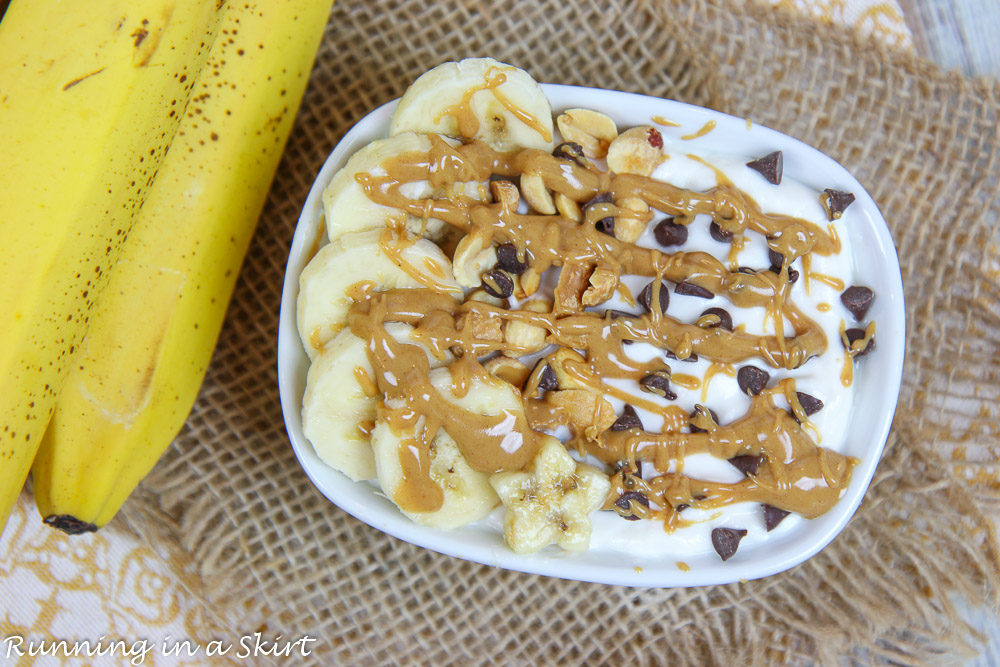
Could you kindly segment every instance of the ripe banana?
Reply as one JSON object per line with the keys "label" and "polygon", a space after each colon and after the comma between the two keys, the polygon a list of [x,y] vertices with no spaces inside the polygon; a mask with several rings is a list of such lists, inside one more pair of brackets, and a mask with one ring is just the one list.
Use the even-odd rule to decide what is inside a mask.
{"label": "ripe banana", "polygon": [[0,178],[4,186],[0,204],[0,311],[4,319],[0,337],[0,530],[24,482],[65,377],[91,317],[93,305],[103,289],[185,111],[195,80],[207,57],[223,13],[218,4],[167,0],[104,0],[100,2],[62,2],[58,0],[14,0],[0,23]]}
{"label": "ripe banana", "polygon": [[47,523],[71,533],[96,529],[108,522],[177,434],[192,407],[212,353],[233,287],[298,107],[329,14],[331,0],[242,0],[227,5],[221,30],[193,93],[192,102],[140,214],[140,219],[94,317],[75,368],[67,380],[33,468],[35,502]]}
{"label": "ripe banana", "polygon": [[[443,221],[431,218],[425,221],[395,208],[378,204],[369,199],[354,176],[359,173],[367,173],[377,177],[385,175],[384,162],[410,152],[428,152],[433,145],[429,135],[406,132],[393,137],[372,142],[356,152],[334,176],[323,192],[326,226],[329,240],[334,241],[343,234],[372,229],[380,229],[395,221],[403,220],[408,231],[414,234],[419,234],[438,242],[451,228]],[[444,193],[434,191],[429,182],[423,181],[405,185],[402,193],[413,199],[440,198]],[[483,200],[487,192],[485,184],[471,182],[464,185],[459,192],[473,199]],[[457,144],[457,140],[444,138],[451,145]]]}
{"label": "ripe banana", "polygon": [[438,287],[460,300],[464,294],[452,275],[451,263],[439,247],[426,239],[411,237],[406,231],[382,228],[341,235],[337,240],[322,247],[307,265],[300,276],[300,288],[297,303],[297,326],[303,345],[312,360],[321,354],[326,344],[345,326],[351,299],[347,292],[352,285],[366,281],[373,283],[378,289]]}
{"label": "ripe banana", "polygon": [[551,106],[540,85],[524,70],[486,58],[470,58],[459,61],[443,63],[418,77],[409,87],[401,98],[393,117],[390,132],[392,136],[408,131],[437,133],[457,137],[480,139],[497,150],[505,152],[523,148],[535,148],[551,152],[554,138]]}

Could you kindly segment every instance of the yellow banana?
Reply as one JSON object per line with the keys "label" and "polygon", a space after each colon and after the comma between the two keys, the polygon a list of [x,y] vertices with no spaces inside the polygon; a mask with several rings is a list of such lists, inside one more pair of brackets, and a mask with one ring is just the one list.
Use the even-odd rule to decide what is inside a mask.
{"label": "yellow banana", "polygon": [[0,362],[0,531],[23,484],[68,368],[87,327],[88,318],[173,137],[223,15],[217,3],[170,0],[103,0],[91,2],[63,2],[59,0],[14,0],[0,25],[0,206]]}
{"label": "yellow banana", "polygon": [[36,504],[46,523],[70,533],[96,530],[109,521],[175,437],[193,405],[214,347],[233,287],[302,96],[333,0],[242,0],[229,6],[207,64],[194,90],[191,105],[155,181],[92,322],[79,357],[64,386],[32,469]]}

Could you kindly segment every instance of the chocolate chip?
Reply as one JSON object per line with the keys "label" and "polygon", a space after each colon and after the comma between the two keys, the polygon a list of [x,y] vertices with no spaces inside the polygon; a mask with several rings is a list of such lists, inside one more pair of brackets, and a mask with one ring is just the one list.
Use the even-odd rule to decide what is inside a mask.
{"label": "chocolate chip", "polygon": [[512,279],[508,273],[501,269],[495,268],[484,274],[482,278],[482,287],[488,294],[494,297],[504,299],[509,297],[513,294],[514,288],[514,284]]}
{"label": "chocolate chip", "polygon": [[[794,284],[798,280],[799,276],[799,272],[789,266],[788,271],[788,279],[790,283]],[[781,269],[779,266],[772,266],[768,269],[773,273],[780,275]]]}
{"label": "chocolate chip", "polygon": [[549,391],[551,390],[559,390],[559,384],[556,375],[550,365],[546,364],[541,373],[539,379],[538,387],[543,390]]}
{"label": "chocolate chip", "polygon": [[874,293],[871,289],[861,286],[851,286],[841,294],[840,300],[843,304],[853,315],[856,321],[861,321],[868,311],[874,297]]}
{"label": "chocolate chip", "polygon": [[725,230],[717,223],[713,221],[710,225],[709,229],[711,237],[718,242],[728,243],[732,241],[733,233]]}
{"label": "chocolate chip", "polygon": [[[709,408],[704,408],[704,406],[696,405],[695,411],[690,414],[691,419],[694,419],[699,413],[699,409],[707,409],[707,410],[715,424],[719,424],[719,420],[715,411]],[[708,431],[697,426],[693,423],[689,424],[691,434],[692,433],[704,433]]]}
{"label": "chocolate chip", "polygon": [[611,431],[620,431],[635,428],[643,431],[643,425],[633,406],[625,403],[622,413],[610,427]]}
{"label": "chocolate chip", "polygon": [[639,381],[640,388],[644,391],[658,395],[669,400],[675,400],[678,396],[670,389],[669,382],[670,374],[668,369],[663,371],[658,371],[646,376]]}
{"label": "chocolate chip", "polygon": [[606,315],[610,315],[610,319],[614,320],[620,318],[631,318],[637,316],[634,314],[618,310],[610,309],[605,311]]}
{"label": "chocolate chip", "polygon": [[[647,508],[649,507],[649,500],[642,492],[636,491],[626,491],[614,502],[615,506],[625,511],[632,512],[631,502],[637,503]],[[628,515],[621,515],[627,520],[638,520],[641,518],[633,514]]]}
{"label": "chocolate chip", "polygon": [[[639,460],[634,461],[630,466],[628,459],[617,463],[614,471],[617,473],[621,472],[623,477],[627,476],[636,477],[642,480],[642,472],[641,461]],[[630,469],[634,466],[634,472]]]}
{"label": "chocolate chip", "polygon": [[742,392],[748,395],[758,395],[764,390],[770,378],[769,373],[753,366],[748,365],[740,368],[737,373],[737,382]]}
{"label": "chocolate chip", "polygon": [[855,196],[851,193],[829,189],[825,189],[821,201],[827,213],[828,219],[832,221],[841,217],[843,213],[855,200]]}
{"label": "chocolate chip", "polygon": [[713,315],[717,317],[719,321],[717,323],[709,325],[707,328],[719,327],[728,331],[733,331],[733,322],[729,313],[725,309],[714,307],[706,310],[702,313],[699,319],[706,316]]}
{"label": "chocolate chip", "polygon": [[691,504],[683,503],[674,507],[675,512],[681,512],[689,508]]}
{"label": "chocolate chip", "polygon": [[[595,224],[595,228],[600,232],[614,236],[614,217],[609,216],[598,220]],[[613,199],[610,193],[606,192],[597,195],[585,204],[582,208],[582,212],[586,215],[587,209],[596,204],[607,203],[611,203]]]}
{"label": "chocolate chip", "polygon": [[748,274],[752,275],[757,273],[757,270],[745,266],[741,266],[736,269],[738,273]]}
{"label": "chocolate chip", "polygon": [[674,222],[675,218],[663,218],[654,228],[654,236],[657,242],[662,246],[673,246],[682,245],[688,240],[688,230],[687,226]]}
{"label": "chocolate chip", "polygon": [[782,520],[788,516],[791,512],[780,509],[767,504],[763,504],[765,526],[767,531],[769,532],[779,525]]}
{"label": "chocolate chip", "polygon": [[796,392],[796,396],[807,417],[810,416],[822,410],[824,406],[823,402],[819,399],[803,392]]}
{"label": "chocolate chip", "polygon": [[[864,339],[866,334],[864,329],[854,328],[844,331],[850,346],[856,341]],[[859,352],[854,353],[854,357],[861,357],[870,353],[874,348],[875,340],[874,336],[872,336],[865,348]]]}
{"label": "chocolate chip", "polygon": [[728,459],[728,462],[742,472],[745,476],[751,476],[755,475],[760,465],[764,460],[764,456],[760,455],[740,455]]}
{"label": "chocolate chip", "polygon": [[[648,283],[639,294],[638,301],[646,312],[652,312],[652,293],[654,282]],[[669,304],[669,288],[665,283],[661,282],[659,288],[658,299],[661,312],[666,312]]]}
{"label": "chocolate chip", "polygon": [[715,295],[710,291],[700,286],[684,281],[677,285],[674,291],[677,294],[695,296],[701,298],[711,299]]}
{"label": "chocolate chip", "polygon": [[548,365],[544,359],[540,359],[536,363],[530,375],[522,387],[522,391],[525,391],[528,386],[537,374],[538,380],[537,385],[538,389],[546,391],[555,390],[559,389],[558,381],[552,368]]}
{"label": "chocolate chip", "polygon": [[785,259],[784,255],[768,247],[768,258],[772,265],[780,269],[784,264]]}
{"label": "chocolate chip", "polygon": [[684,362],[689,362],[693,363],[698,361],[698,357],[697,353],[691,352],[688,357],[683,359],[679,359],[674,352],[670,350],[666,350],[665,355],[668,359],[672,359]]}
{"label": "chocolate chip", "polygon": [[580,144],[573,142],[564,142],[556,146],[553,152],[553,156],[563,159],[571,161],[582,167],[587,167],[587,161],[584,155],[583,149]]}
{"label": "chocolate chip", "polygon": [[759,159],[746,163],[747,166],[761,174],[769,182],[776,185],[780,184],[782,178],[783,164],[783,157],[781,151],[775,151]]}
{"label": "chocolate chip", "polygon": [[519,186],[518,180],[512,177],[496,174],[491,174],[488,182],[492,183],[500,181],[509,182]]}
{"label": "chocolate chip", "polygon": [[509,243],[500,245],[496,249],[497,260],[496,267],[512,275],[520,275],[526,270],[528,266],[526,253],[524,262],[518,260],[517,249],[515,245]]}
{"label": "chocolate chip", "polygon": [[595,224],[595,228],[597,231],[610,236],[614,236],[615,222],[613,217],[607,217],[597,221]]}
{"label": "chocolate chip", "polygon": [[740,542],[747,534],[747,530],[742,529],[722,528],[714,528],[711,534],[712,545],[723,561],[727,561],[737,552]]}

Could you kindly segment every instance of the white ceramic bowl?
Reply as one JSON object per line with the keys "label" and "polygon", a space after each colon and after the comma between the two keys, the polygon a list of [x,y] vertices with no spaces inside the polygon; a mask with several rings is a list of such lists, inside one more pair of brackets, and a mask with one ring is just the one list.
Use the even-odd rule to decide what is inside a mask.
{"label": "white ceramic bowl", "polygon": [[[699,142],[700,146],[750,158],[778,150],[783,151],[785,174],[818,190],[833,188],[856,194],[848,216],[855,262],[877,295],[869,315],[878,325],[876,352],[866,357],[857,371],[855,400],[844,454],[856,456],[862,462],[854,469],[849,488],[835,507],[820,517],[799,523],[794,530],[774,534],[764,543],[742,551],[725,563],[716,556],[643,558],[594,547],[583,553],[567,553],[552,547],[534,555],[517,555],[506,547],[497,521],[488,519],[453,531],[430,529],[409,521],[373,483],[356,483],[323,463],[302,433],[301,407],[309,362],[296,331],[295,309],[300,273],[319,235],[323,189],[350,156],[370,141],[386,137],[396,102],[386,104],[367,115],[349,131],[324,164],[309,194],[293,237],[282,294],[278,347],[279,388],[284,418],[293,449],[306,473],[323,494],[342,509],[375,528],[403,540],[448,555],[507,569],[584,581],[642,587],[680,587],[726,583],[763,577],[787,570],[819,552],[843,529],[863,499],[884,446],[897,402],[904,357],[904,310],[902,280],[893,241],[878,207],[858,181],[833,159],[797,140],[745,120],[679,102],[613,91],[547,84],[543,87],[555,111],[576,107],[592,108],[610,115],[622,128],[645,124],[657,115],[681,124],[681,128],[663,128],[664,135],[692,133],[713,119],[717,127]],[[663,530],[656,522],[640,522],[652,531]],[[690,569],[682,571],[676,561],[683,560]]]}

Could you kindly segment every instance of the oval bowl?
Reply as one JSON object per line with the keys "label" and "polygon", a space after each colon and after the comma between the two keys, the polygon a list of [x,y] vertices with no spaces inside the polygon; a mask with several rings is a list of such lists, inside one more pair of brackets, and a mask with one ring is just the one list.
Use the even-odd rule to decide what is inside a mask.
{"label": "oval bowl", "polygon": [[[843,166],[819,151],[791,137],[743,119],[675,101],[615,91],[560,85],[542,84],[555,112],[581,106],[605,112],[623,128],[650,123],[652,116],[667,117],[681,126],[661,128],[664,135],[677,137],[697,131],[711,120],[717,124],[712,132],[700,140],[702,147],[722,147],[724,152],[750,159],[777,150],[783,151],[785,174],[818,190],[833,188],[856,194],[849,221],[855,265],[864,268],[865,281],[878,292],[868,317],[878,322],[878,353],[867,356],[855,379],[856,391],[844,453],[859,458],[846,493],[832,509],[816,519],[806,520],[723,563],[714,553],[685,558],[637,556],[612,548],[595,548],[575,554],[551,548],[532,555],[518,555],[507,548],[502,537],[502,519],[496,510],[488,519],[451,531],[426,528],[408,520],[373,482],[355,482],[323,463],[302,433],[301,410],[309,361],[297,335],[295,312],[299,275],[319,240],[323,210],[322,190],[353,153],[371,141],[386,137],[396,101],[371,111],[344,136],[321,169],[309,193],[293,237],[284,280],[278,333],[278,379],[283,415],[293,450],[308,477],[329,500],[361,521],[392,536],[439,553],[505,569],[583,581],[642,587],[684,587],[728,583],[768,576],[787,570],[819,552],[845,527],[867,491],[886,441],[898,398],[904,355],[905,322],[902,281],[895,248],[886,223],[873,199]],[[648,530],[660,530],[659,525],[649,522]]]}

